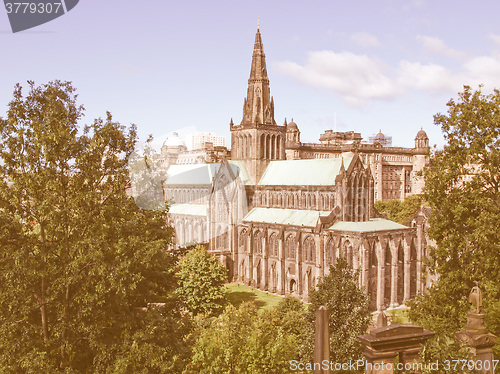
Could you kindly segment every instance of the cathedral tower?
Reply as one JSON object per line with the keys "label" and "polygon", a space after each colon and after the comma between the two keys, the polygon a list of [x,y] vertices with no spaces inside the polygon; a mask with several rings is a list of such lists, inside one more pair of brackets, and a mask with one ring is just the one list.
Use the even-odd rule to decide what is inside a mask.
{"label": "cathedral tower", "polygon": [[285,160],[285,145],[286,127],[277,125],[274,118],[274,101],[270,93],[269,80],[267,74],[265,56],[260,32],[257,28],[253,52],[250,76],[248,83],[247,96],[244,100],[242,121],[239,126],[234,125],[232,119],[230,124],[231,136],[231,159],[244,161],[246,167],[254,183],[257,183],[271,160]]}

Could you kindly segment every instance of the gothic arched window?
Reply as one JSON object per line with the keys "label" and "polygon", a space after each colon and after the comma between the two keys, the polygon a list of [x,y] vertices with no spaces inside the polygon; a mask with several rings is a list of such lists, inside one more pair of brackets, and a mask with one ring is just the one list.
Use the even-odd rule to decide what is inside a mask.
{"label": "gothic arched window", "polygon": [[247,252],[247,234],[246,230],[242,230],[239,237],[239,245],[241,252]]}
{"label": "gothic arched window", "polygon": [[315,260],[315,244],[314,239],[310,236],[304,240],[303,247],[303,259],[307,262],[314,262]]}
{"label": "gothic arched window", "polygon": [[326,248],[327,260],[329,264],[334,265],[335,265],[336,261],[335,248],[333,239],[329,239],[327,243]]}
{"label": "gothic arched window", "polygon": [[347,240],[343,243],[342,250],[342,257],[344,257],[350,266],[353,266],[353,250],[352,245],[349,240]]}
{"label": "gothic arched window", "polygon": [[253,250],[254,248],[254,253],[258,254],[262,254],[262,235],[261,231],[256,231],[254,234],[254,243]]}
{"label": "gothic arched window", "polygon": [[274,233],[270,236],[269,245],[269,255],[272,257],[278,257],[279,253],[279,242],[276,234]]}

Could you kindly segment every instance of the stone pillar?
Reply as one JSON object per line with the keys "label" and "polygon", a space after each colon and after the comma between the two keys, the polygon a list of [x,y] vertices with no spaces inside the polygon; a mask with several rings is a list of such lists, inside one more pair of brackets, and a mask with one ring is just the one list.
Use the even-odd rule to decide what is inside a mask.
{"label": "stone pillar", "polygon": [[377,241],[376,247],[377,261],[377,293],[376,304],[377,310],[381,310],[384,302],[385,278],[385,254],[383,250],[379,241]]}
{"label": "stone pillar", "polygon": [[263,245],[263,250],[262,252],[263,256],[262,260],[263,264],[262,269],[263,275],[261,275],[261,279],[263,279],[264,284],[262,289],[265,291],[269,291],[269,234],[268,230],[263,229],[264,236],[262,245]]}
{"label": "stone pillar", "polygon": [[329,321],[328,310],[325,306],[321,306],[316,310],[315,331],[314,361],[314,374],[330,374],[329,364],[325,371],[322,364],[325,361],[329,362]]}
{"label": "stone pillar", "polygon": [[301,243],[302,241],[302,237],[301,232],[297,232],[296,235],[296,260],[295,264],[296,264],[297,288],[297,295],[302,296],[302,287],[303,283],[302,274],[302,247]]}
{"label": "stone pillar", "polygon": [[248,230],[247,241],[248,246],[247,263],[247,267],[246,274],[248,277],[246,280],[246,285],[251,286],[253,282],[254,276],[253,251],[254,253],[253,242],[253,228],[251,225]]}
{"label": "stone pillar", "polygon": [[[240,248],[239,244],[240,238],[238,227],[234,225],[232,225],[232,245],[230,249],[232,253],[233,269],[233,273],[232,280],[233,282],[237,282],[239,278],[239,260]],[[201,221],[198,225],[199,231],[201,227]]]}
{"label": "stone pillar", "polygon": [[480,362],[481,367],[476,367],[480,373],[487,374],[494,374],[494,360],[492,348],[498,341],[498,337],[487,331],[487,330],[484,324],[484,315],[481,311],[482,301],[482,294],[480,289],[476,286],[472,290],[469,297],[469,302],[471,302],[475,308],[475,310],[468,313],[468,320],[464,330],[459,331],[455,335],[456,339],[463,343],[467,344],[470,348],[471,353],[474,355],[474,362]]}
{"label": "stone pillar", "polygon": [[325,235],[320,235],[319,246],[316,257],[316,269],[319,269],[316,273],[316,278],[320,277],[324,277],[324,270],[326,265],[325,244],[326,240],[327,240]]}
{"label": "stone pillar", "polygon": [[352,195],[353,201],[353,221],[359,221],[358,213],[359,201],[359,177],[357,173],[354,178],[353,185]]}
{"label": "stone pillar", "polygon": [[281,230],[279,238],[279,251],[278,256],[279,254],[279,265],[280,269],[279,274],[278,291],[277,289],[278,294],[283,295],[285,294],[285,257],[286,259],[285,252],[285,245],[284,241],[285,237],[284,232],[285,231]]}
{"label": "stone pillar", "polygon": [[369,295],[368,294],[368,289],[369,281],[370,273],[369,275],[370,270],[369,255],[370,250],[370,246],[369,241],[365,239],[362,243],[363,249],[362,254],[363,258],[363,262],[362,273],[363,281],[362,283],[364,287],[365,294]]}
{"label": "stone pillar", "polygon": [[411,282],[411,271],[410,273],[411,267],[410,268],[411,260],[411,250],[410,245],[412,244],[408,242],[408,238],[405,238],[403,251],[404,249],[404,265],[403,263],[404,269],[404,299],[408,301],[411,297],[411,290],[410,286]]}
{"label": "stone pillar", "polygon": [[[425,237],[424,239],[425,233],[424,228],[425,222],[422,216],[420,211],[420,215],[416,218],[416,235],[415,244],[421,260],[425,257]],[[417,280],[417,286],[420,292],[424,292],[426,285],[422,283],[420,277]],[[420,273],[422,268],[420,263]]]}
{"label": "stone pillar", "polygon": [[418,250],[416,252],[417,257],[416,262],[416,292],[423,292],[424,285],[422,283],[422,268],[423,268],[422,264],[423,260],[422,251]]}
{"label": "stone pillar", "polygon": [[389,245],[392,256],[391,267],[391,292],[390,303],[392,307],[397,303],[398,279],[398,255],[396,247],[394,240],[390,240]]}

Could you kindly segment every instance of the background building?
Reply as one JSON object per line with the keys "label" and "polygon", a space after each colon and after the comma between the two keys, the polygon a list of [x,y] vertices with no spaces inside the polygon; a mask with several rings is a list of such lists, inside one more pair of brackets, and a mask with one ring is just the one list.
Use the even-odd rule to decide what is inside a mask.
{"label": "background building", "polygon": [[188,144],[191,150],[200,150],[204,149],[206,143],[211,143],[215,147],[226,147],[225,136],[220,135],[210,132],[197,132],[187,136]]}
{"label": "background building", "polygon": [[[201,147],[190,150],[189,151],[185,143],[180,137],[177,132],[173,132],[171,136],[168,137],[162,145],[161,152],[158,156],[158,160],[163,167],[168,167],[171,165],[187,165],[220,162],[229,158],[229,152],[224,145],[216,145],[211,142],[207,141],[202,142]],[[225,137],[213,134],[219,144],[221,143],[225,143]],[[197,139],[207,139],[207,137],[201,137]],[[210,133],[200,133],[203,134],[212,134]]]}
{"label": "background building", "polygon": [[[300,131],[298,125],[293,121],[288,124],[285,119],[286,133],[285,147],[286,159],[319,159],[343,157],[349,157],[357,153],[365,165],[369,167],[374,178],[375,186],[374,197],[376,201],[394,199],[404,200],[409,195],[421,193],[424,183],[420,173],[429,160],[429,140],[425,131],[421,130],[416,135],[414,148],[408,148],[385,146],[378,142],[371,143],[362,141],[361,134],[352,131],[346,132],[335,132],[328,130],[321,134],[319,143],[301,143],[300,138]],[[380,133],[384,138],[391,138]]]}
{"label": "background building", "polygon": [[380,130],[378,134],[370,136],[369,139],[369,143],[373,143],[372,144],[377,142],[384,146],[385,147],[391,147],[392,145],[392,138],[393,137],[384,135]]}

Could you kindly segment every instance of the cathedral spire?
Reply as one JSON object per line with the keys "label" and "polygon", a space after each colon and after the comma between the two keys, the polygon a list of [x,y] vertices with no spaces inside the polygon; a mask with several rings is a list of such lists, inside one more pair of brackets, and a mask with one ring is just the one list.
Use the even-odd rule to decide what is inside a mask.
{"label": "cathedral spire", "polygon": [[269,80],[267,75],[267,71],[264,51],[261,34],[258,27],[255,37],[250,76],[248,82],[247,97],[244,104],[242,124],[249,126],[268,124],[276,124],[274,118],[274,103],[271,99],[270,95]]}
{"label": "cathedral spire", "polygon": [[254,47],[252,58],[252,63],[250,76],[250,80],[255,79],[267,79],[268,81],[266,66],[265,56],[263,47],[261,34],[258,28],[255,38]]}

